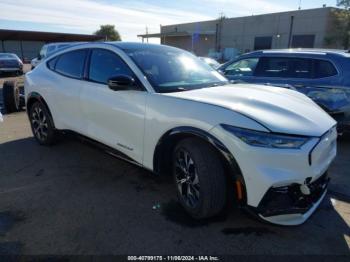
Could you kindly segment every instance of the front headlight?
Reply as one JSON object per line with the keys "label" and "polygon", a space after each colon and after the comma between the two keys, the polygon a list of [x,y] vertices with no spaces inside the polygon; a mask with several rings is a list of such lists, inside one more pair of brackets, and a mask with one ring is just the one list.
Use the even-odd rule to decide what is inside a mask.
{"label": "front headlight", "polygon": [[226,130],[234,135],[249,145],[253,146],[262,147],[272,148],[293,149],[298,149],[307,142],[311,138],[307,137],[286,135],[283,135],[270,133],[235,127],[223,124],[221,126]]}

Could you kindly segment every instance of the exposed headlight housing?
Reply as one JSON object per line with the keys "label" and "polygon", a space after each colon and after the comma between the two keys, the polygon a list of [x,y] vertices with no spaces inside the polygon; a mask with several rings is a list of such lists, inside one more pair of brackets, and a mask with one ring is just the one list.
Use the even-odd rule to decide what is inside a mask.
{"label": "exposed headlight housing", "polygon": [[221,126],[226,130],[234,135],[247,144],[252,146],[261,147],[271,148],[292,149],[300,149],[311,137],[300,136],[284,135],[264,132],[247,129],[232,126],[223,124]]}

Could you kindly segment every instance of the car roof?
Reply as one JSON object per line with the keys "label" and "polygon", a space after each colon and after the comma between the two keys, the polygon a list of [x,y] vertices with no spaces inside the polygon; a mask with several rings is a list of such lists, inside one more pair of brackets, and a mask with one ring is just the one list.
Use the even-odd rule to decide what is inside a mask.
{"label": "car roof", "polygon": [[86,42],[56,42],[54,43],[48,43],[44,45],[46,46],[61,45],[69,45],[83,43],[88,43]]}
{"label": "car roof", "polygon": [[293,48],[289,49],[276,49],[264,50],[254,51],[247,54],[252,55],[274,54],[291,54],[291,55],[296,54],[300,54],[319,55],[325,55],[330,54],[339,55],[345,57],[350,57],[350,55],[349,50],[333,49],[321,49],[301,48]]}
{"label": "car roof", "polygon": [[137,42],[125,42],[118,41],[114,42],[99,42],[101,43],[110,44],[119,48],[123,50],[123,51],[128,50],[136,50],[140,49],[145,50],[159,50],[163,49],[168,50],[179,51],[188,52],[188,51],[171,46],[160,44],[143,43]]}

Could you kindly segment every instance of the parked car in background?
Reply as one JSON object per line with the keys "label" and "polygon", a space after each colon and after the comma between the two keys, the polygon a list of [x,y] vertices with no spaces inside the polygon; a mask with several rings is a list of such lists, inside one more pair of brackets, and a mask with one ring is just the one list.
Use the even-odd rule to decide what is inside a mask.
{"label": "parked car in background", "polygon": [[339,132],[350,132],[350,55],[347,51],[339,50],[296,49],[288,49],[286,50],[274,50],[258,51],[245,54],[223,65],[218,69],[229,79],[238,82],[256,83],[263,84],[275,85],[293,89],[305,94],[312,99],[335,119],[338,121],[338,128]]}
{"label": "parked car in background", "polygon": [[61,49],[65,48],[73,44],[75,44],[78,42],[66,42],[62,43],[53,43],[45,44],[41,49],[37,57],[31,60],[31,69],[34,69],[41,61],[50,56],[54,53]]}
{"label": "parked car in background", "polygon": [[212,68],[217,69],[220,67],[220,63],[215,60],[215,59],[207,57],[199,57],[200,59],[212,67]]}
{"label": "parked car in background", "polygon": [[58,130],[70,130],[89,138],[114,155],[161,175],[172,174],[180,202],[190,215],[197,219],[218,215],[235,198],[235,203],[254,212],[261,219],[281,225],[297,225],[306,221],[319,205],[326,194],[328,181],[327,170],[336,155],[336,122],[310,99],[296,91],[275,87],[262,87],[255,85],[231,85],[225,77],[193,55],[183,50],[167,46],[136,43],[116,42],[112,43],[91,43],[70,47],[55,54],[26,75],[25,83],[26,105],[33,134],[39,144],[48,145],[54,143]]}
{"label": "parked car in background", "polygon": [[18,75],[22,75],[23,73],[23,63],[19,57],[15,54],[11,53],[0,53],[0,73],[15,73]]}

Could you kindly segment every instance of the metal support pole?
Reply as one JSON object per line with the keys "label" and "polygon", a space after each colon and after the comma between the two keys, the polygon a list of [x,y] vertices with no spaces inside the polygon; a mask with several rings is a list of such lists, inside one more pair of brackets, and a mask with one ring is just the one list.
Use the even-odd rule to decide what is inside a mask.
{"label": "metal support pole", "polygon": [[294,16],[291,16],[290,27],[289,33],[288,48],[291,48],[292,42],[293,25],[294,23]]}
{"label": "metal support pole", "polygon": [[20,44],[21,56],[22,61],[24,61],[24,57],[23,48],[22,40],[20,40]]}

